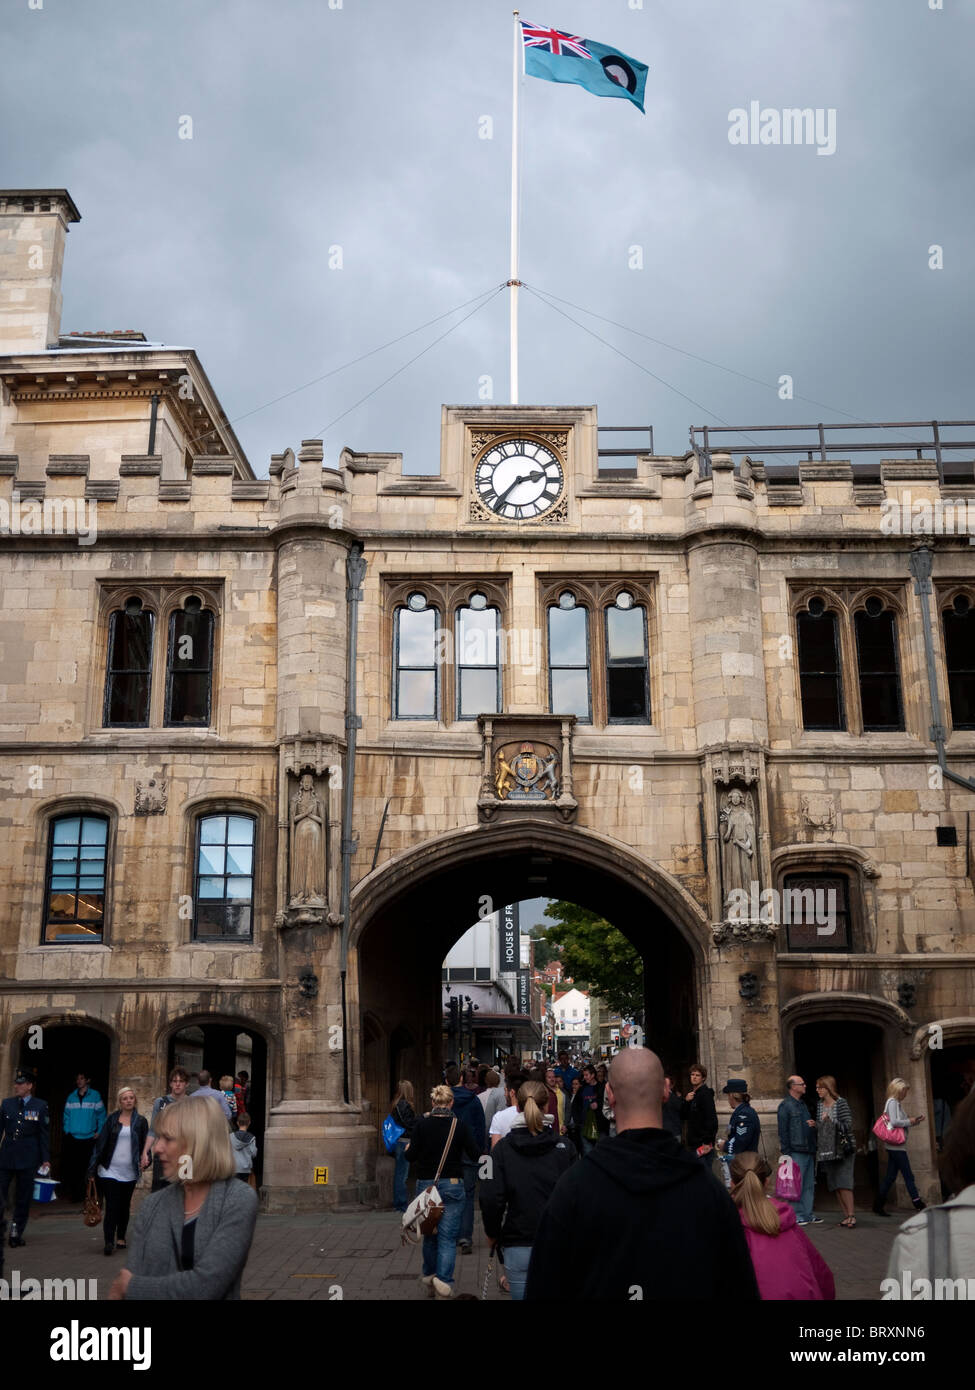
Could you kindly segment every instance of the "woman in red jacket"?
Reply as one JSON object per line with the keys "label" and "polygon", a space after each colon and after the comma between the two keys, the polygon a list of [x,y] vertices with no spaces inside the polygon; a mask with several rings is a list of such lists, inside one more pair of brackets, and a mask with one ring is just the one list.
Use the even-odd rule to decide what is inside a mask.
{"label": "woman in red jacket", "polygon": [[762,1301],[778,1300],[821,1301],[835,1299],[835,1285],[830,1269],[806,1234],[797,1228],[795,1214],[790,1204],[767,1197],[766,1185],[771,1173],[769,1166],[757,1152],[747,1151],[733,1157],[730,1165],[731,1195],[739,1210]]}

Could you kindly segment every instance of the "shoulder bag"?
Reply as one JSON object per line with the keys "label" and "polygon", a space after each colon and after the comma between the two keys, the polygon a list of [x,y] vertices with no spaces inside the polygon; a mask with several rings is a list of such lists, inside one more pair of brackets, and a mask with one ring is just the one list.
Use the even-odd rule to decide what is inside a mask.
{"label": "shoulder bag", "polygon": [[883,1142],[894,1145],[903,1145],[906,1141],[906,1134],[903,1128],[891,1125],[885,1109],[878,1118],[872,1128],[873,1134]]}
{"label": "shoulder bag", "polygon": [[382,1136],[386,1152],[390,1155],[395,1154],[396,1145],[405,1132],[405,1127],[399,1123],[391,1111],[383,1121],[382,1130]]}
{"label": "shoulder bag", "polygon": [[434,1235],[444,1212],[443,1203],[436,1186],[439,1179],[456,1131],[457,1121],[456,1117],[452,1117],[447,1140],[432,1184],[423,1190],[408,1207],[402,1218],[401,1243],[419,1243],[422,1237]]}
{"label": "shoulder bag", "polygon": [[89,1227],[96,1227],[102,1221],[102,1213],[98,1195],[96,1183],[94,1178],[88,1178],[87,1183],[86,1194],[83,1206],[83,1220],[85,1225]]}

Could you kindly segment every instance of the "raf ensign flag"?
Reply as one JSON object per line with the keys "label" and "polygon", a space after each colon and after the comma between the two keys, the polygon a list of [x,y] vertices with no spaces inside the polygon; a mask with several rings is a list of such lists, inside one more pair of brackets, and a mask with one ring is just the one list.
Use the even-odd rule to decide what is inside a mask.
{"label": "raf ensign flag", "polygon": [[627,98],[644,113],[644,97],[648,66],[614,49],[593,41],[522,21],[521,25],[523,37],[526,75],[556,82],[578,84],[597,96]]}

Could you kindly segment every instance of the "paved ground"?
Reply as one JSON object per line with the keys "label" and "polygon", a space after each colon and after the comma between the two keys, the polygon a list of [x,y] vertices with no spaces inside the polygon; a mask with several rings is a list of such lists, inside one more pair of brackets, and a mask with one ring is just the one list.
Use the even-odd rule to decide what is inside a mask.
{"label": "paved ground", "polygon": [[[398,1214],[387,1211],[293,1216],[260,1215],[243,1283],[243,1298],[253,1300],[325,1300],[338,1297],[350,1300],[415,1300],[427,1297],[419,1285],[420,1255],[419,1249],[400,1245]],[[101,1227],[90,1230],[82,1224],[80,1208],[61,1203],[33,1208],[24,1249],[5,1250],[7,1279],[16,1267],[26,1277],[97,1279],[99,1298],[106,1298],[114,1273],[123,1267],[124,1253],[104,1257]],[[839,1212],[823,1209],[824,1225],[805,1228],[834,1272],[838,1299],[878,1300],[891,1242],[906,1211],[888,1220],[860,1211],[855,1231],[838,1227]],[[488,1262],[486,1244],[476,1225],[474,1254],[457,1257],[456,1293],[481,1298]],[[503,1299],[492,1272],[487,1298]]]}

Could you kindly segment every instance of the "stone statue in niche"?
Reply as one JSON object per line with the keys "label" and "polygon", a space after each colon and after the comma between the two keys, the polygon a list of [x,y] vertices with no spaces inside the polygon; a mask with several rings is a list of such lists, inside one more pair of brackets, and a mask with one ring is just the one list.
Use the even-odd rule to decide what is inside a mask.
{"label": "stone statue in niche", "polygon": [[324,802],[315,791],[312,772],[305,770],[299,780],[299,789],[291,799],[290,810],[290,844],[291,854],[289,907],[322,907],[326,906],[326,814]]}
{"label": "stone statue in niche", "polygon": [[724,902],[727,903],[729,894],[735,891],[744,892],[747,902],[752,896],[752,886],[757,880],[755,818],[751,793],[733,787],[721,800],[719,823],[722,846],[722,885]]}

